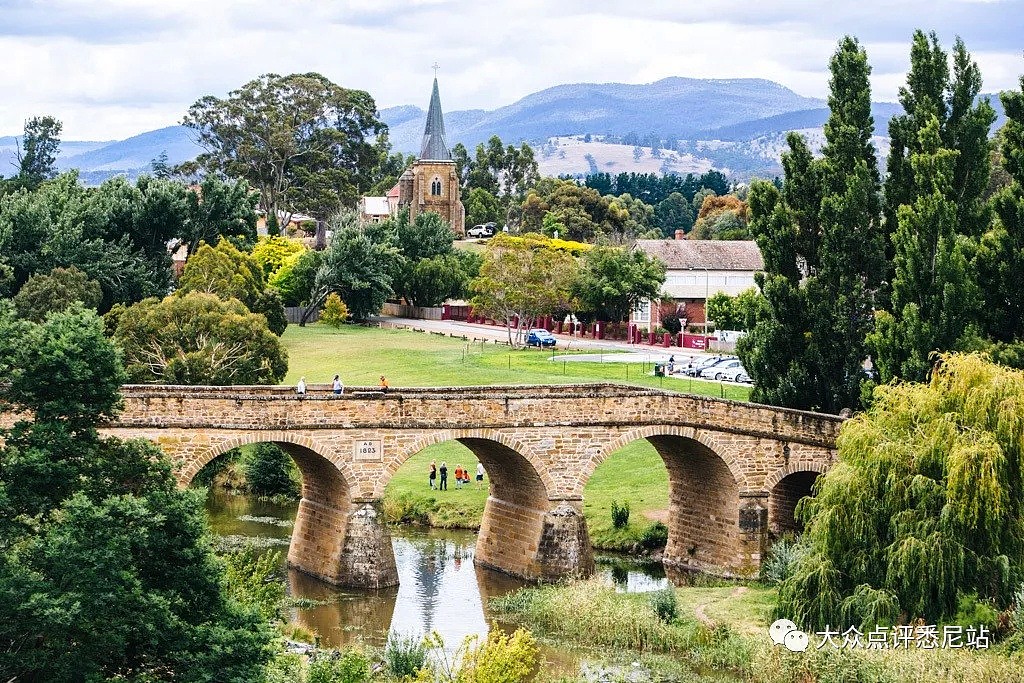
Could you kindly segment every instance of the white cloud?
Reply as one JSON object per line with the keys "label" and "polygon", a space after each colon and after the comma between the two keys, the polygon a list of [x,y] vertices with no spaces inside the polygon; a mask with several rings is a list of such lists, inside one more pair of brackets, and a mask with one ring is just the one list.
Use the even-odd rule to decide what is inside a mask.
{"label": "white cloud", "polygon": [[653,0],[634,4],[597,0],[473,2],[466,0],[353,0],[338,2],[306,0],[48,0],[8,0],[0,4],[0,53],[5,57],[0,76],[0,134],[18,133],[25,117],[47,113],[63,119],[67,139],[110,139],[177,122],[192,102],[206,94],[221,95],[264,72],[319,71],[342,85],[369,90],[381,107],[400,104],[426,105],[433,61],[441,63],[442,99],[446,110],[500,107],[545,87],[572,82],[648,82],[669,76],[770,78],[808,96],[824,96],[827,88],[827,60],[843,33],[857,34],[867,47],[874,69],[875,99],[893,100],[904,77],[910,33],[917,27],[935,28],[946,46],[961,32],[981,65],[988,91],[1014,87],[1023,68],[1017,30],[1024,18],[1020,0],[981,3],[970,0],[865,0],[820,4],[797,0],[767,0],[762,2]]}

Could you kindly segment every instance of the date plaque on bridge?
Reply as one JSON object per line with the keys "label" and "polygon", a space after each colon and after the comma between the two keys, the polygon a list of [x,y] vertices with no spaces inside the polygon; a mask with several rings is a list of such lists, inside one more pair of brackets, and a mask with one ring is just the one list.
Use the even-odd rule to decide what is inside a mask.
{"label": "date plaque on bridge", "polygon": [[361,440],[354,443],[354,459],[361,461],[368,461],[381,462],[383,454],[382,440]]}

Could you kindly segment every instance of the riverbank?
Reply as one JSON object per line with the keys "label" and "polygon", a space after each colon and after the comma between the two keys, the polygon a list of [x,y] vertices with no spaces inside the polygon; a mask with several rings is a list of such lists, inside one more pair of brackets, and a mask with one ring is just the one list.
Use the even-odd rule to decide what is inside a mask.
{"label": "riverbank", "polygon": [[490,601],[493,612],[530,629],[535,635],[605,652],[613,650],[662,654],[669,658],[648,657],[644,662],[655,680],[672,672],[655,670],[659,666],[669,666],[672,659],[685,661],[694,671],[726,671],[750,683],[807,683],[831,681],[878,683],[924,683],[934,681],[957,681],[961,683],[1019,683],[1024,677],[1024,656],[1007,654],[999,645],[987,650],[946,649],[870,650],[863,648],[838,650],[830,645],[818,649],[818,636],[811,636],[812,645],[804,652],[791,652],[782,647],[773,647],[767,633],[776,590],[758,585],[678,588],[646,594],[620,593],[593,580],[563,585],[525,588]]}

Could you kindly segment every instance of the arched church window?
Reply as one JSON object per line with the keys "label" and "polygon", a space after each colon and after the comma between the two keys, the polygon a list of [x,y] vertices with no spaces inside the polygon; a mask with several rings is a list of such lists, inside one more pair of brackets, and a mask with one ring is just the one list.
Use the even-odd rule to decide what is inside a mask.
{"label": "arched church window", "polygon": [[435,177],[431,183],[431,196],[440,196],[442,193],[442,184],[439,178]]}

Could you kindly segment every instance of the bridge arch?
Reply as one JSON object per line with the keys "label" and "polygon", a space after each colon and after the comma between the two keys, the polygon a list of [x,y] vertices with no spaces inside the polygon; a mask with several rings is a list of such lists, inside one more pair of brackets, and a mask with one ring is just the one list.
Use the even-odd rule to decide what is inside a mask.
{"label": "bridge arch", "polygon": [[[273,443],[291,457],[302,475],[301,497],[296,515],[287,557],[289,565],[305,573],[332,583],[362,581],[353,569],[353,550],[350,546],[366,535],[359,527],[376,527],[373,509],[363,509],[356,499],[358,495],[357,483],[348,463],[337,461],[329,455],[333,452],[318,440],[297,432],[253,430],[218,439],[192,457],[182,471],[178,482],[187,486],[202,467],[232,449],[251,444]],[[384,570],[375,569],[385,584],[397,580],[390,540],[385,531],[374,549],[380,556],[376,559]]]}
{"label": "bridge arch", "polygon": [[555,488],[555,484],[544,461],[525,443],[509,435],[493,429],[466,429],[462,430],[437,430],[421,435],[407,448],[401,450],[396,457],[389,460],[385,468],[385,475],[377,484],[376,496],[381,496],[388,482],[398,469],[413,456],[430,446],[454,440],[470,449],[484,466],[491,483],[503,490],[505,498],[519,501],[523,496],[515,491],[520,488],[528,491],[533,501],[542,494],[546,499]]}
{"label": "bridge arch", "polygon": [[814,482],[829,468],[827,463],[812,461],[799,461],[789,463],[770,474],[765,481],[765,488],[768,492],[768,524],[771,534],[776,537],[789,533],[802,531],[802,525],[795,519],[795,512],[799,500],[806,496],[812,495]]}
{"label": "bridge arch", "polygon": [[[437,444],[454,441],[469,449],[486,471],[488,491],[476,547],[475,561],[480,564],[529,578],[559,578],[568,574],[589,574],[593,568],[592,552],[578,500],[575,505],[553,496],[555,484],[547,465],[527,444],[499,431],[490,429],[451,429],[431,432],[420,436],[387,463],[384,476],[378,484],[378,496],[383,495],[385,486],[403,464],[426,448]],[[455,487],[451,481],[456,463],[448,462],[449,488]],[[422,474],[425,485],[427,474],[425,470]]]}
{"label": "bridge arch", "polygon": [[343,459],[331,457],[332,448],[307,435],[292,431],[271,431],[253,430],[234,434],[221,439],[212,438],[209,446],[198,450],[195,455],[187,459],[179,470],[178,479],[180,485],[188,486],[200,470],[215,459],[233,449],[248,445],[260,443],[272,443],[279,446],[293,458],[303,475],[304,482],[307,476],[302,468],[310,453],[331,464],[341,478],[346,490],[354,490],[357,480],[351,468],[351,463]]}
{"label": "bridge arch", "polygon": [[649,425],[628,430],[602,448],[587,464],[581,488],[600,464],[619,448],[639,439],[646,439],[658,453],[668,470],[669,486],[669,508],[666,523],[670,532],[664,557],[665,565],[729,573],[741,571],[746,563],[740,544],[740,493],[745,487],[745,477],[734,456],[708,431],[674,425]]}

